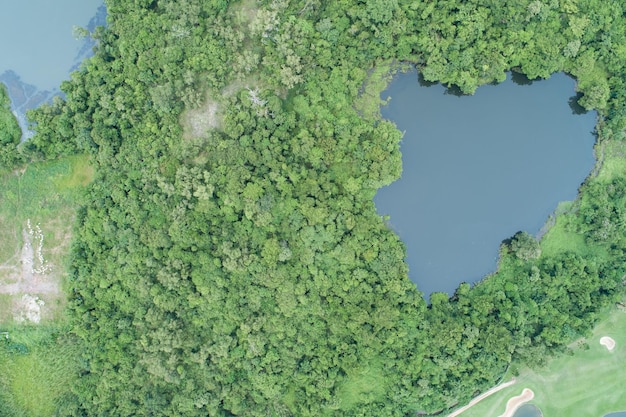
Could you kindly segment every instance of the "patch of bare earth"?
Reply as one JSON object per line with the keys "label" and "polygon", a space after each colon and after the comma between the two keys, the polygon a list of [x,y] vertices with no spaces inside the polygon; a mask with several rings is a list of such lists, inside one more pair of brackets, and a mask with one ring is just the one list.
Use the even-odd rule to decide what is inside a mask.
{"label": "patch of bare earth", "polygon": [[[182,113],[180,122],[183,128],[183,138],[189,140],[195,138],[202,138],[212,129],[219,129],[223,118],[222,109],[222,104],[217,100],[213,99],[211,95],[207,92],[204,102],[200,107],[192,109],[187,109]],[[243,89],[247,90],[249,98],[257,110],[258,115],[267,115],[264,109],[266,101],[260,98],[261,92],[258,82],[251,76],[242,80],[235,80],[225,87],[217,94],[222,100],[232,96]]]}
{"label": "patch of bare earth", "polygon": [[219,128],[221,122],[221,118],[219,114],[220,106],[217,101],[213,100],[207,95],[203,104],[203,105],[198,108],[185,110],[182,115],[182,125],[184,129],[184,137],[187,139],[195,138],[204,136],[210,129]]}
{"label": "patch of bare earth", "polygon": [[22,231],[22,244],[15,256],[1,266],[0,273],[0,294],[9,295],[11,306],[7,317],[0,317],[0,321],[13,320],[19,322],[39,323],[43,318],[52,318],[54,311],[53,307],[59,304],[63,297],[60,285],[60,275],[55,268],[44,256],[44,245],[45,239],[43,231],[38,224],[33,225],[29,220]]}

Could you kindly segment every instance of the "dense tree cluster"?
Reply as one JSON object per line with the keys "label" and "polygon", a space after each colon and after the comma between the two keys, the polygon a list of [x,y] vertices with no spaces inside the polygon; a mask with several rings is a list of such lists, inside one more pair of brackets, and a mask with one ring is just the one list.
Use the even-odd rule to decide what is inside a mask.
{"label": "dense tree cluster", "polygon": [[[534,79],[563,69],[578,77],[583,106],[601,110],[603,140],[620,140],[626,120],[623,65],[626,49],[624,6],[621,1],[377,1],[247,1],[230,3],[224,0],[109,0],[108,28],[99,30],[97,54],[62,87],[67,97],[32,113],[37,132],[29,147],[47,157],[79,151],[90,153],[97,172],[78,217],[69,294],[73,331],[84,342],[84,369],[61,415],[282,416],[356,415],[401,416],[419,412],[433,413],[453,406],[494,383],[514,357],[535,364],[564,349],[573,338],[589,331],[600,309],[613,302],[621,286],[625,256],[623,211],[626,182],[592,180],[583,187],[579,211],[571,215],[572,233],[581,233],[610,256],[597,257],[575,252],[542,255],[532,237],[519,233],[502,252],[500,271],[473,288],[463,283],[452,298],[434,293],[429,307],[407,277],[403,245],[377,215],[371,199],[378,188],[400,176],[399,132],[389,122],[362,117],[355,105],[371,67],[391,59],[415,62],[426,79],[455,84],[468,94],[483,83],[504,79],[504,71],[513,67]],[[183,111],[205,106],[208,99],[216,102],[219,127],[196,136],[185,131]]]}
{"label": "dense tree cluster", "polygon": [[23,162],[23,157],[18,148],[21,136],[21,130],[17,121],[10,109],[10,101],[4,85],[0,83],[0,171],[8,168],[12,168]]}

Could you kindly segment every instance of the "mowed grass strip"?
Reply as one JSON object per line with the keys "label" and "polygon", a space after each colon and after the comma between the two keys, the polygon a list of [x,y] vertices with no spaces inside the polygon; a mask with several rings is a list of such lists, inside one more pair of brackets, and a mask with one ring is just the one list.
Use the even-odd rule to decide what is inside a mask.
{"label": "mowed grass strip", "polygon": [[[544,417],[576,416],[581,417],[600,417],[614,411],[626,410],[626,397],[622,389],[624,379],[623,370],[626,363],[626,311],[616,308],[609,312],[594,330],[592,336],[573,345],[573,355],[565,355],[552,360],[543,368],[534,370],[530,369],[522,369],[515,385],[499,392],[479,403],[461,415],[463,417],[497,417],[504,412],[508,399],[520,393],[523,388],[531,388],[536,396],[530,403],[534,404],[542,410]],[[611,336],[616,342],[616,348],[610,352],[598,342],[602,336]]]}

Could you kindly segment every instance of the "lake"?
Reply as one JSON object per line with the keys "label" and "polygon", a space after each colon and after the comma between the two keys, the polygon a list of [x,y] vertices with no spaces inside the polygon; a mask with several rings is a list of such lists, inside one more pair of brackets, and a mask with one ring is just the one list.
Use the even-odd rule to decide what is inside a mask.
{"label": "lake", "polygon": [[543,417],[543,416],[539,408],[531,404],[524,404],[517,409],[514,414],[513,417]]}
{"label": "lake", "polygon": [[74,35],[74,27],[78,26],[93,30],[96,26],[105,24],[106,10],[102,0],[25,0],[21,1],[9,0],[0,0],[0,13],[4,18],[0,27],[0,81],[7,86],[13,109],[22,129],[26,133],[26,126],[25,114],[27,110],[34,108],[59,93],[59,86],[63,80],[69,79],[69,73],[77,67],[91,53],[94,41],[89,37],[78,40]]}
{"label": "lake", "polygon": [[506,81],[498,85],[481,86],[473,96],[461,96],[439,84],[433,85],[418,82],[418,74],[414,71],[397,75],[381,97],[391,97],[389,104],[381,109],[383,117],[392,121],[405,133],[401,146],[403,169],[401,178],[389,186],[380,189],[374,199],[379,215],[390,215],[389,225],[406,244],[410,278],[426,296],[436,291],[452,294],[461,282],[473,283],[495,271],[500,243],[521,230],[537,234],[559,202],[575,199],[578,188],[592,169],[595,161],[593,151],[596,114],[592,112],[582,114],[574,99],[575,80],[564,74],[556,74],[547,80],[530,82],[519,75],[508,76]]}

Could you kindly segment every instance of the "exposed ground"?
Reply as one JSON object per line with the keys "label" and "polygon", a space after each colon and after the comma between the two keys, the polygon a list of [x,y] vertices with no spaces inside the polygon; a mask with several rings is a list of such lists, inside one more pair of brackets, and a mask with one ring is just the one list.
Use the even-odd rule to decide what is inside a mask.
{"label": "exposed ground", "polygon": [[218,102],[207,95],[203,104],[198,108],[185,110],[181,116],[181,121],[184,131],[184,137],[187,139],[195,138],[204,136],[210,129],[217,128],[221,125],[221,115],[219,114],[220,106]]}
{"label": "exposed ground", "polygon": [[12,323],[38,323],[56,318],[65,300],[62,285],[66,272],[66,256],[69,251],[73,221],[75,216],[77,192],[90,181],[93,173],[85,157],[74,157],[48,163],[30,165],[25,169],[2,174],[0,180],[0,232],[3,238],[0,244],[0,326]]}
{"label": "exposed ground", "polygon": [[222,126],[224,100],[244,89],[248,90],[251,100],[263,101],[256,97],[261,93],[264,86],[255,76],[250,76],[242,80],[235,80],[225,87],[214,97],[208,91],[202,105],[197,108],[187,109],[180,115],[180,122],[183,129],[183,138],[188,140],[195,138],[202,138],[212,129],[218,129]]}
{"label": "exposed ground", "polygon": [[60,302],[61,294],[59,271],[54,271],[59,269],[45,259],[44,254],[44,235],[39,225],[32,226],[29,219],[22,231],[22,244],[15,255],[0,266],[0,294],[6,294],[11,296],[11,305],[9,313],[16,322],[25,322],[39,323],[46,310],[45,305],[55,306]]}

